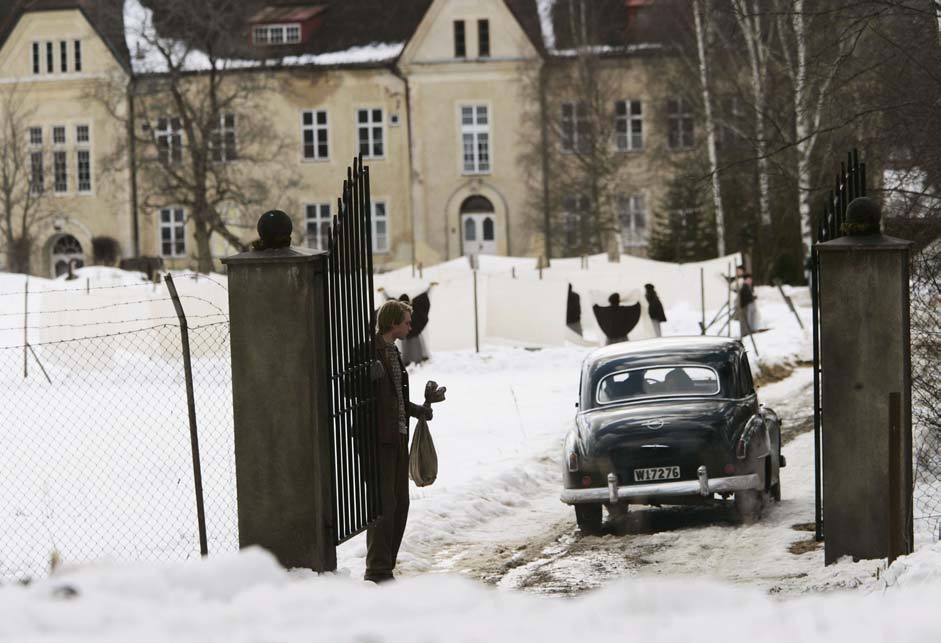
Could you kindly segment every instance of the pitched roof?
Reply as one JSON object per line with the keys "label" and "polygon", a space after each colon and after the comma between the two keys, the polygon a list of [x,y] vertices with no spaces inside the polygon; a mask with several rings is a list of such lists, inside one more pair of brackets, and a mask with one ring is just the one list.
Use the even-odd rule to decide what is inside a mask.
{"label": "pitched roof", "polygon": [[123,0],[12,0],[12,2],[0,2],[0,46],[2,46],[22,16],[27,13],[34,12],[76,9],[82,12],[86,19],[113,53],[120,64],[126,68],[130,69],[130,58],[125,41],[123,29],[122,10]]}

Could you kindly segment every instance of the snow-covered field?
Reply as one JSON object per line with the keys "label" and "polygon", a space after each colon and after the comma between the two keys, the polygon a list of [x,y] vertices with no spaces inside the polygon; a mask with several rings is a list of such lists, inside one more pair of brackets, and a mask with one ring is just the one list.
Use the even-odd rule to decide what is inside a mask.
{"label": "snow-covered field", "polygon": [[[105,479],[121,459],[60,457],[63,489],[90,487],[77,503],[73,524],[62,511],[47,511],[22,539],[21,524],[9,521],[7,500],[0,501],[3,535],[0,558],[9,560],[13,547],[30,547],[45,560],[56,549],[62,562],[54,574],[24,587],[12,583],[0,588],[0,639],[22,641],[474,641],[565,640],[606,637],[670,641],[688,639],[718,641],[745,634],[754,641],[941,641],[941,626],[931,613],[941,594],[941,546],[923,537],[916,552],[885,570],[883,561],[842,561],[824,569],[820,548],[793,554],[787,547],[812,535],[791,527],[813,521],[812,442],[808,434],[797,435],[785,446],[784,501],[755,526],[732,525],[721,515],[682,514],[675,523],[670,512],[651,513],[646,525],[640,514],[623,531],[582,538],[576,534],[571,509],[558,501],[561,438],[574,416],[579,364],[590,348],[568,345],[535,350],[487,345],[478,355],[468,350],[436,353],[430,363],[410,370],[416,384],[431,378],[448,387],[448,401],[438,406],[432,428],[439,456],[439,478],[431,487],[411,489],[412,507],[395,583],[378,587],[362,581],[366,537],[360,535],[340,547],[338,573],[320,577],[302,570],[285,571],[264,551],[225,552],[217,543],[207,561],[130,562],[118,551],[94,561],[71,556],[61,544],[63,532],[74,528],[95,530],[108,499],[97,498],[90,480]],[[766,330],[747,343],[754,365],[770,381],[809,357],[809,340],[775,289],[758,290]],[[807,420],[808,368],[760,390],[762,400],[796,423]],[[157,518],[179,483],[183,499],[191,488],[183,473],[168,486],[145,487],[125,499]],[[667,334],[696,333],[701,313],[691,304],[668,306]],[[13,466],[23,477],[37,474],[8,455],[13,434],[5,418],[0,436],[0,476]],[[542,579],[573,583],[575,598],[533,596],[554,592]],[[809,329],[807,290],[792,289],[792,295]],[[177,450],[157,443],[152,451],[167,454],[182,472]],[[102,373],[94,387],[121,390]],[[52,430],[31,418],[25,432]],[[50,484],[37,481],[36,495],[49,497]],[[175,533],[174,524],[157,522],[149,528]],[[185,525],[179,537],[191,543],[194,526]],[[16,487],[17,477],[0,482],[4,490]],[[91,412],[86,409],[71,416],[72,423]],[[851,592],[818,592],[836,588],[856,588]],[[133,366],[144,377],[146,365]]]}

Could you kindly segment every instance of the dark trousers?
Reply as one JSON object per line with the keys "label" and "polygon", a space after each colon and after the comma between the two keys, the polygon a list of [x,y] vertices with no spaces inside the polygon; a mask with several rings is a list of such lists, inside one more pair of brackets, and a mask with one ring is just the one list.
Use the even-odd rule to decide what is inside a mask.
{"label": "dark trousers", "polygon": [[378,452],[382,517],[367,530],[366,578],[380,578],[392,575],[406,525],[409,507],[408,464],[408,436],[403,434],[396,444],[378,444]]}

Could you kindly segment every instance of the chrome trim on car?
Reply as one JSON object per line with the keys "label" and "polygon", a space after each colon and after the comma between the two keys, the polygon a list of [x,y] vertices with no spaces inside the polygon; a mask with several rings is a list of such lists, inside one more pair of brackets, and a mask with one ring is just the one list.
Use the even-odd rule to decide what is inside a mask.
{"label": "chrome trim on car", "polygon": [[700,465],[697,470],[697,476],[699,484],[699,491],[702,496],[707,496],[710,494],[709,489],[709,483],[706,466]]}
{"label": "chrome trim on car", "polygon": [[611,505],[617,504],[619,497],[617,481],[617,476],[613,473],[609,473],[607,477],[609,501]]}
{"label": "chrome trim on car", "polygon": [[[618,501],[634,498],[644,498],[691,495],[703,495],[702,479],[687,481],[681,481],[636,485],[629,485],[583,489],[564,489],[561,495],[561,501],[567,504],[598,503],[611,503],[613,496]],[[717,493],[732,493],[738,491],[763,489],[763,484],[758,474],[747,474],[705,480],[707,490],[705,496]]]}

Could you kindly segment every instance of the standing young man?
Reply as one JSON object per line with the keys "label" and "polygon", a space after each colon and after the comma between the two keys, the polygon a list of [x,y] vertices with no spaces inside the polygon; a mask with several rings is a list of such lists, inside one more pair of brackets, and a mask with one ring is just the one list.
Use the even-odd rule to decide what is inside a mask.
{"label": "standing young man", "polygon": [[413,404],[409,399],[408,377],[394,340],[406,338],[411,329],[412,306],[397,300],[389,300],[378,310],[373,379],[377,397],[379,482],[383,516],[367,530],[367,548],[365,580],[379,583],[393,579],[393,572],[406,524],[409,506],[408,467],[408,427],[409,417],[423,418],[427,421],[432,419],[432,407]]}

